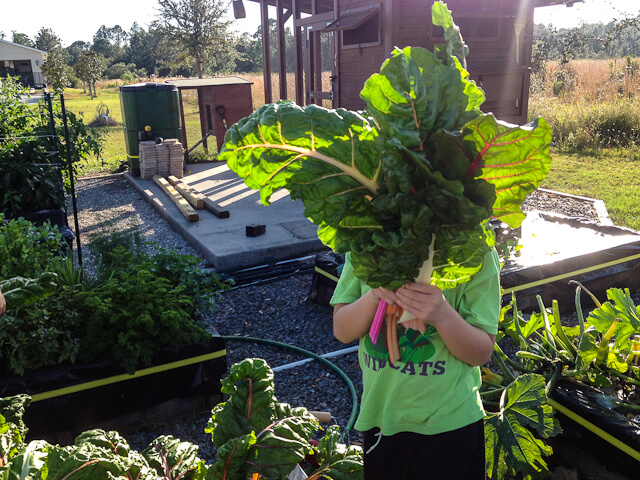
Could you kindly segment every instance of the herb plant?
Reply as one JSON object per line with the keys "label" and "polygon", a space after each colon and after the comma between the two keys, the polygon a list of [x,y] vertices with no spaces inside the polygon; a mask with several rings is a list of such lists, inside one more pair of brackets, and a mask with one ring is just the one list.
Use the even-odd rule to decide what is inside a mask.
{"label": "herb plant", "polygon": [[[214,309],[219,295],[227,286],[217,275],[200,269],[195,257],[157,248],[155,254],[149,254],[139,249],[128,251],[121,246],[112,251],[107,248],[113,243],[103,242],[98,258],[98,274],[89,274],[75,265],[72,257],[63,257],[54,247],[61,241],[57,230],[48,226],[38,227],[22,219],[6,222],[0,238],[0,259],[5,259],[5,264],[0,266],[0,288],[7,294],[8,310],[0,319],[0,372],[24,375],[26,371],[67,362],[88,362],[110,358],[130,373],[141,367],[149,366],[155,353],[163,347],[195,343],[211,337],[199,319],[204,312]],[[15,276],[17,271],[24,271],[29,277]],[[127,243],[118,239],[117,244]]]}

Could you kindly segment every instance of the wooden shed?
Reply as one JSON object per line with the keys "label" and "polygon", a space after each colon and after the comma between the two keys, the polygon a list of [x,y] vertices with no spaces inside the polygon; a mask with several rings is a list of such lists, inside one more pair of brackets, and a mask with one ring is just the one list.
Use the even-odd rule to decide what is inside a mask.
{"label": "wooden shed", "polygon": [[[250,0],[261,3],[263,40],[263,49],[267,53],[271,41],[268,28],[269,6],[275,7],[278,32],[276,39],[280,52],[284,51],[284,24],[292,18],[295,55],[295,99],[298,104],[318,103],[333,108],[363,109],[365,103],[358,97],[365,81],[371,74],[378,72],[383,61],[388,58],[395,47],[418,46],[433,50],[434,45],[444,42],[442,29],[433,26],[431,19],[432,0]],[[488,95],[482,111],[492,112],[500,119],[520,124],[526,123],[531,66],[534,8],[555,5],[570,6],[583,0],[447,0],[447,4],[469,47],[468,69],[472,77]],[[264,55],[265,89],[266,104],[272,102],[271,67],[268,55]],[[331,48],[331,65],[322,65],[322,48]],[[280,98],[287,98],[285,75],[280,75]],[[280,54],[279,71],[286,72],[284,56]],[[323,71],[330,71],[329,81],[323,76]]]}
{"label": "wooden shed", "polygon": [[[182,121],[183,146],[185,150],[185,160],[189,159],[187,154],[200,143],[208,150],[207,139],[212,135],[216,140],[218,153],[222,147],[227,127],[250,115],[253,111],[251,86],[253,82],[236,76],[200,79],[169,80],[168,83],[175,84],[178,88]],[[188,142],[184,115],[183,90],[197,90],[198,107],[200,118],[201,138],[197,140],[191,140],[191,146]]]}

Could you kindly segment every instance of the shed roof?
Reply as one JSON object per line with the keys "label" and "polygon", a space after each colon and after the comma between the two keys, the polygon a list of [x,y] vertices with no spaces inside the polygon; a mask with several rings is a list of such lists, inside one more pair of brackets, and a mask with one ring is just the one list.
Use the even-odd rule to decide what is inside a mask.
{"label": "shed roof", "polygon": [[16,47],[35,52],[43,54],[47,54],[47,52],[45,51],[19,44],[7,41],[8,40],[0,39],[0,47],[2,43],[3,44],[7,44],[13,47]]}
{"label": "shed roof", "polygon": [[[576,3],[582,3],[584,0],[513,0],[518,2],[533,1],[535,7],[539,7],[559,5],[563,5],[572,6]],[[334,6],[334,0],[317,0],[316,8],[318,13],[328,11],[332,11]],[[310,14],[312,11],[312,0],[298,0],[299,8],[301,12]],[[282,7],[289,9],[292,7],[292,0],[280,0]],[[267,4],[271,6],[276,6],[276,0],[267,0]],[[261,2],[261,0],[249,0],[255,2]]]}
{"label": "shed roof", "polygon": [[253,82],[237,76],[229,76],[227,77],[219,77],[200,79],[167,80],[166,83],[175,84],[181,89],[186,89],[213,86],[241,84],[252,84]]}

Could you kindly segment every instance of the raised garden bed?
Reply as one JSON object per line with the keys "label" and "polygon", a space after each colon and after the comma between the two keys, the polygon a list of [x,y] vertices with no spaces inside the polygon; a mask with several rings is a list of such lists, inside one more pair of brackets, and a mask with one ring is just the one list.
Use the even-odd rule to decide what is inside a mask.
{"label": "raised garden bed", "polygon": [[[564,312],[574,309],[575,287],[568,282],[574,280],[580,282],[597,296],[604,295],[607,289],[613,287],[640,289],[640,233],[629,229],[612,225],[602,201],[548,190],[541,189],[528,196],[523,205],[523,210],[527,212],[527,218],[519,229],[512,230],[502,226],[496,226],[497,245],[511,243],[511,254],[501,272],[501,282],[507,302],[514,292],[518,299],[518,305],[523,311],[537,308],[536,296],[540,295],[546,304],[557,299]],[[512,247],[516,241],[520,245],[517,251]]]}
{"label": "raised garden bed", "polygon": [[29,439],[44,439],[52,442],[69,441],[82,431],[94,428],[113,428],[123,431],[127,430],[128,424],[137,417],[144,417],[144,412],[174,400],[181,400],[172,404],[172,415],[187,414],[191,399],[199,399],[213,406],[220,401],[220,379],[227,374],[225,343],[218,335],[206,341],[172,348],[164,348],[156,354],[150,367],[136,371],[132,376],[126,373],[112,361],[78,365],[64,365],[28,372],[24,376],[12,375],[0,376],[0,398],[21,394],[32,395],[32,402],[25,415],[25,422],[29,425]]}

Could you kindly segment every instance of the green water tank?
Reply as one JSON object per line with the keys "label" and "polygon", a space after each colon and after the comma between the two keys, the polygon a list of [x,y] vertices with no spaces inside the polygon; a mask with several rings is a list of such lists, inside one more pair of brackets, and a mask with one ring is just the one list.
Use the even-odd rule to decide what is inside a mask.
{"label": "green water tank", "polygon": [[139,151],[139,140],[145,136],[150,139],[160,137],[164,139],[175,138],[182,142],[182,128],[179,93],[176,85],[164,83],[153,83],[149,82],[120,86],[119,93],[129,168],[132,175],[140,176]]}

